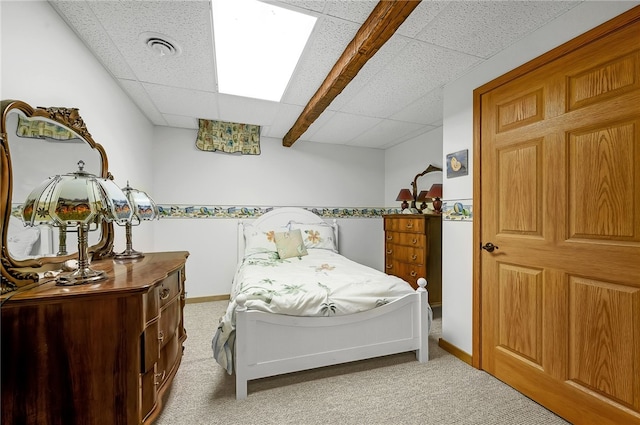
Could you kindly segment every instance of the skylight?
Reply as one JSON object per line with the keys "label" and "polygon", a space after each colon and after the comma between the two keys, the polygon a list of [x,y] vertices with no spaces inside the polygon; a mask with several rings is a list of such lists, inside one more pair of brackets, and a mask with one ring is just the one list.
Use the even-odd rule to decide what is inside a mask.
{"label": "skylight", "polygon": [[219,92],[229,94],[274,101],[280,101],[315,24],[315,17],[278,7],[255,0],[213,0],[212,7],[215,49]]}

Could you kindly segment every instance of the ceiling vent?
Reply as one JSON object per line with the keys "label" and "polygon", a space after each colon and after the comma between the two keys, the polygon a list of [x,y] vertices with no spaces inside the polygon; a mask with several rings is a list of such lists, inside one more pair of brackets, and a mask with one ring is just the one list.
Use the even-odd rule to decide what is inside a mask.
{"label": "ceiling vent", "polygon": [[153,53],[161,57],[172,56],[178,56],[181,52],[181,48],[175,41],[164,35],[156,33],[146,32],[141,34],[140,38]]}

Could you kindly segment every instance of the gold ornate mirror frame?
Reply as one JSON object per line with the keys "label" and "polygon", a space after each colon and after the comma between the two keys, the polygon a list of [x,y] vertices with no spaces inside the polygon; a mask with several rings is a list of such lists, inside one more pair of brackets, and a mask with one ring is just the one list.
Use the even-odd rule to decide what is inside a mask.
{"label": "gold ornate mirror frame", "polygon": [[[104,148],[93,140],[76,108],[52,107],[46,108],[40,107],[34,108],[22,101],[14,100],[2,100],[1,105],[2,116],[0,127],[0,217],[2,224],[1,239],[2,243],[0,273],[0,286],[2,294],[39,281],[38,269],[50,265],[60,264],[77,257],[77,253],[67,255],[47,256],[25,259],[16,259],[12,257],[7,243],[9,222],[12,212],[12,202],[23,202],[12,198],[14,183],[14,177],[9,138],[16,129],[7,129],[7,119],[11,111],[19,111],[29,119],[41,117],[62,127],[70,130],[80,136],[85,143],[99,154],[101,162],[100,177],[111,178],[108,169],[108,161]],[[102,222],[100,240],[89,248],[90,255],[95,259],[103,258],[112,254],[114,233],[112,223]],[[74,170],[60,170],[59,174],[63,174]]]}

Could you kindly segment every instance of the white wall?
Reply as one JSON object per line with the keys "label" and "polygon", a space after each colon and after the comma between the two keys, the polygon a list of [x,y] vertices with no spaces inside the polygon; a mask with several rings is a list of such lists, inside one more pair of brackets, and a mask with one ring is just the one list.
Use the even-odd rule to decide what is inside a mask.
{"label": "white wall", "polygon": [[[443,168],[442,158],[443,154],[442,145],[442,126],[405,142],[385,150],[385,162],[384,205],[388,207],[400,207],[400,202],[395,199],[402,188],[411,189],[415,176],[425,171],[430,164]],[[442,183],[443,173],[433,172],[418,178],[417,183],[418,195],[421,190],[428,190],[433,183]]]}
{"label": "white wall", "polygon": [[[445,201],[453,199],[471,199],[473,192],[472,178],[473,148],[473,113],[472,94],[474,89],[569,40],[639,4],[639,2],[602,1],[604,2],[585,1],[549,24],[539,29],[523,40],[512,45],[466,75],[446,86],[444,92],[443,161],[446,154],[463,149],[469,149],[469,164],[471,170],[469,176],[444,180],[443,192]],[[443,226],[443,291],[442,324],[443,338],[448,342],[468,353],[472,352],[472,229],[471,223],[444,221]]]}
{"label": "white wall", "polygon": [[[152,163],[140,158],[148,158],[151,147],[153,126],[122,91],[111,76],[102,66],[47,2],[37,1],[0,1],[0,55],[1,59],[0,98],[22,100],[34,107],[40,106],[77,107],[94,140],[105,148],[108,156],[108,164],[117,184],[124,186],[128,178],[136,188],[152,189]],[[135,246],[139,249],[151,249],[153,242],[151,229],[141,226],[134,231]],[[124,250],[124,228],[116,228],[115,250]],[[64,173],[76,170],[60,170]]]}
{"label": "white wall", "polygon": [[[281,140],[261,138],[261,155],[253,156],[200,151],[195,147],[196,131],[165,127],[156,127],[154,134],[153,162],[154,166],[154,198],[158,204],[274,207],[283,206],[324,207],[379,207],[383,205],[384,169],[384,150],[299,142],[288,148],[282,146]],[[207,218],[194,219],[172,218],[159,220],[155,225],[155,250],[186,250],[190,252],[187,273],[187,285],[188,297],[197,297],[228,294],[236,261],[236,241],[237,219]],[[339,218],[341,254],[380,270],[384,270],[384,237],[381,219],[371,218]]]}

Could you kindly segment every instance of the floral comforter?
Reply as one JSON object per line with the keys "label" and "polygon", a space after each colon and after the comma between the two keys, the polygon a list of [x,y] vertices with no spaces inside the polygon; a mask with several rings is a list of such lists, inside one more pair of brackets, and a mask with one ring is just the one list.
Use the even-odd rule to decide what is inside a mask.
{"label": "floral comforter", "polygon": [[241,293],[246,295],[248,299],[245,305],[248,309],[280,314],[300,316],[322,316],[345,315],[365,311],[388,303],[414,291],[408,283],[399,278],[352,261],[341,255],[327,249],[310,249],[307,256],[279,259],[276,253],[263,253],[251,255],[245,258],[237,270],[232,286],[231,301],[225,314],[220,321],[212,342],[213,355],[217,362],[226,369],[230,375],[233,371],[233,358],[235,335],[235,297]]}

